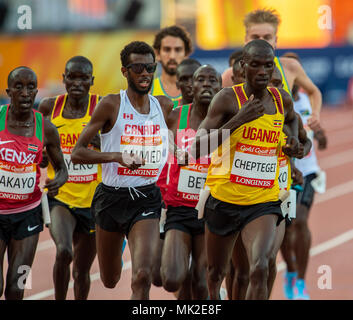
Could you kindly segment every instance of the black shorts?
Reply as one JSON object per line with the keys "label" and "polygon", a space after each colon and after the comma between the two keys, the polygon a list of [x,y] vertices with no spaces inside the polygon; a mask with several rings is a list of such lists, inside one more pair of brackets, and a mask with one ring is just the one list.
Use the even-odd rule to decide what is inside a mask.
{"label": "black shorts", "polygon": [[68,210],[71,214],[76,220],[75,232],[90,234],[95,232],[95,223],[91,213],[90,208],[79,208],[71,206],[65,203],[54,198],[48,197],[48,200],[50,212],[55,206],[59,206],[63,207]]}
{"label": "black shorts", "polygon": [[43,231],[43,226],[42,207],[40,203],[38,206],[34,208],[27,211],[22,212],[13,214],[0,214],[0,239],[4,241],[8,244],[11,239],[20,240],[34,235]]}
{"label": "black shorts", "polygon": [[205,204],[205,221],[210,231],[218,235],[225,236],[229,235],[235,232],[241,231],[245,226],[253,220],[263,215],[274,214],[278,216],[277,227],[284,218],[282,214],[281,205],[281,201],[267,202],[248,206],[231,204],[217,199],[210,195]]}
{"label": "black shorts", "polygon": [[146,186],[131,188],[125,188],[121,187],[117,189],[100,183],[97,187],[93,198],[91,211],[96,223],[103,229],[110,232],[119,232],[125,234],[128,238],[128,234],[135,223],[140,220],[151,219],[160,219],[162,198],[160,190],[154,183]]}
{"label": "black shorts", "polygon": [[314,190],[311,184],[311,181],[317,177],[316,173],[312,173],[304,177],[303,191],[299,192],[297,190],[297,204],[301,204],[305,206],[309,209],[311,208],[314,198],[315,191]]}
{"label": "black shorts", "polygon": [[198,219],[198,212],[195,208],[184,206],[172,207],[174,206],[169,206],[168,208],[166,222],[164,228],[164,233],[171,229],[176,229],[187,233],[191,235],[191,236],[195,236],[200,234],[204,234],[204,219]]}

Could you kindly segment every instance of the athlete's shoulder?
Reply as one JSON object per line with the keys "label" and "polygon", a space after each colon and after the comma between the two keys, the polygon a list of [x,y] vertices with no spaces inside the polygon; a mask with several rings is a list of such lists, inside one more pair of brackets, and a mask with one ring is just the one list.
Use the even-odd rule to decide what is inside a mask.
{"label": "athlete's shoulder", "polygon": [[284,68],[287,70],[289,70],[292,72],[294,72],[298,70],[301,70],[302,68],[301,64],[295,59],[286,57],[280,57],[279,60]]}
{"label": "athlete's shoulder", "polygon": [[55,104],[55,102],[58,97],[46,97],[41,100],[38,107],[38,111],[42,113],[46,117],[51,115],[53,109]]}
{"label": "athlete's shoulder", "polygon": [[291,96],[290,95],[285,89],[281,88],[277,88],[277,89],[280,93],[282,97],[283,102],[284,104],[287,103],[292,103],[293,101]]}

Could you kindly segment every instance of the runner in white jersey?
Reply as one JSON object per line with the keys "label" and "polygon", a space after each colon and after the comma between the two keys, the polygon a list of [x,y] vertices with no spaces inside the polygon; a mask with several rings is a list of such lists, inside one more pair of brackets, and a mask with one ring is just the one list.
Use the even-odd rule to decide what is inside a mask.
{"label": "runner in white jersey", "polygon": [[[302,172],[304,180],[303,186],[303,190],[297,192],[297,202],[296,219],[294,219],[292,224],[286,231],[286,235],[282,247],[282,254],[287,266],[286,279],[284,288],[285,294],[288,299],[304,300],[308,300],[309,296],[304,279],[309,257],[309,252],[311,244],[311,234],[308,225],[308,219],[310,210],[313,202],[315,191],[312,184],[313,180],[317,179],[319,174],[323,175],[318,164],[315,150],[313,145],[308,155],[302,159],[295,159],[295,166]],[[309,127],[307,122],[311,115],[312,111],[309,98],[306,94],[298,91],[298,87],[294,86],[292,91],[294,102],[294,109],[300,116],[303,122],[303,125],[307,132],[307,136],[313,141],[314,135],[317,137],[319,144],[319,149],[326,149],[326,138],[322,130],[315,130],[316,134]]]}
{"label": "runner in white jersey", "polygon": [[[161,196],[159,188],[155,184],[167,158],[168,144],[168,137],[167,126],[165,121],[173,107],[172,101],[164,96],[152,97],[149,93],[156,67],[154,50],[144,42],[135,41],[127,45],[121,52],[122,72],[128,83],[128,89],[117,94],[111,94],[103,98],[96,108],[90,121],[78,140],[72,154],[73,163],[89,164],[96,163],[102,163],[102,182],[97,188],[92,203],[92,212],[96,222],[97,253],[100,269],[100,275],[104,285],[109,288],[114,288],[119,280],[122,268],[121,263],[121,253],[124,236],[128,237],[128,243],[131,255],[132,269],[132,294],[131,299],[149,299],[152,276],[152,267],[159,237],[159,220],[161,208]],[[101,153],[87,148],[89,142],[101,129]]]}

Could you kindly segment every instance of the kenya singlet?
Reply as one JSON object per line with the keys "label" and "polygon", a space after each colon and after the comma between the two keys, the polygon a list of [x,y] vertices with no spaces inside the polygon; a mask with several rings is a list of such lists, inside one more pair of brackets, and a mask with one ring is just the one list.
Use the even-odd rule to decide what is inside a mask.
{"label": "kenya singlet", "polygon": [[[209,164],[209,157],[203,157],[195,161],[189,161],[192,162],[185,166],[181,166],[178,164],[176,158],[170,165],[168,191],[165,196],[164,200],[167,206],[182,206],[195,207],[199,199],[200,192],[203,187],[206,180]],[[189,126],[189,120],[191,108],[191,104],[180,107],[177,136],[175,138],[175,142],[179,149],[187,152],[194,140],[197,132]]]}
{"label": "kenya singlet", "polygon": [[161,107],[157,99],[149,94],[150,114],[141,114],[132,106],[127,95],[127,91],[121,90],[120,95],[121,100],[120,105],[120,109],[115,123],[112,129],[107,133],[101,134],[101,148],[102,152],[120,152],[130,154],[131,152],[145,159],[146,164],[133,171],[115,162],[102,164],[102,181],[105,185],[113,187],[137,187],[151,184],[156,182],[161,171],[167,159],[168,145],[168,130]]}
{"label": "kenya singlet", "polygon": [[[86,113],[84,117],[75,119],[65,118],[62,115],[68,94],[57,96],[51,115],[51,121],[56,127],[59,133],[61,148],[68,171],[69,176],[67,181],[59,190],[56,199],[71,206],[79,208],[87,208],[91,206],[91,202],[96,188],[101,179],[101,166],[96,164],[73,164],[71,160],[71,153],[81,133],[86,125],[90,120],[94,109],[98,101],[98,95],[89,94],[89,100]],[[47,173],[50,179],[54,179],[55,171],[49,162]],[[90,144],[88,148],[95,149]]]}
{"label": "kenya singlet", "polygon": [[[273,98],[276,108],[276,114],[265,114],[259,118],[253,121],[245,123],[235,130],[212,155],[206,183],[210,187],[212,196],[222,201],[239,205],[250,205],[272,201],[277,201],[279,193],[278,176],[279,172],[278,167],[278,162],[279,149],[281,144],[280,140],[284,121],[284,116],[282,98],[280,92],[275,88],[267,88]],[[244,84],[232,86],[238,102],[239,109],[248,100],[244,88]]]}
{"label": "kenya singlet", "polygon": [[39,165],[42,160],[43,138],[44,126],[43,117],[40,112],[33,110],[35,122],[34,135],[30,137],[21,136],[10,133],[7,128],[7,118],[9,107],[7,104],[0,107],[0,214],[12,214],[26,211],[36,207],[40,204],[42,192],[39,187],[40,177],[40,170]]}

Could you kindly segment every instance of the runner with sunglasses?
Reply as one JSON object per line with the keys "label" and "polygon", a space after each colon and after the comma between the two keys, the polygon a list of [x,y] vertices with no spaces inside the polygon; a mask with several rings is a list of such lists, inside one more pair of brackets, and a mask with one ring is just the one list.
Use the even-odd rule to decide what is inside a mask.
{"label": "runner with sunglasses", "polygon": [[[121,90],[119,94],[110,94],[104,97],[97,106],[90,121],[80,136],[72,153],[72,163],[89,164],[102,163],[102,183],[98,185],[92,203],[92,212],[96,221],[96,235],[97,253],[101,279],[107,288],[114,288],[119,280],[122,271],[121,260],[122,245],[125,235],[128,239],[132,264],[131,299],[149,299],[149,294],[152,278],[152,267],[157,248],[159,237],[159,220],[161,208],[161,194],[156,182],[161,171],[167,159],[168,149],[168,132],[165,120],[174,106],[171,100],[163,96],[154,97],[148,94],[152,85],[153,77],[156,67],[154,49],[144,42],[136,41],[127,45],[121,52],[122,74],[127,80],[128,86],[127,90]],[[101,152],[88,149],[88,143],[101,130]]]}

